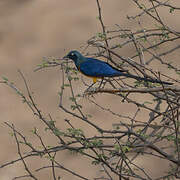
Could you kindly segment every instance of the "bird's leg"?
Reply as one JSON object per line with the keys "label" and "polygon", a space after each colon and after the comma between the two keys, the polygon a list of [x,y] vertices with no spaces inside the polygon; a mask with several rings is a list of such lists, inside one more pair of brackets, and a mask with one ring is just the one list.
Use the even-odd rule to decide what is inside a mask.
{"label": "bird's leg", "polygon": [[103,82],[104,78],[101,78],[101,81],[98,88],[100,89],[103,84]]}
{"label": "bird's leg", "polygon": [[[97,81],[98,78],[97,77],[93,77],[93,83],[85,90],[84,95],[86,96],[87,95],[91,95],[91,91],[92,93],[94,89],[95,92],[96,88],[92,89],[92,88]],[[100,88],[103,83],[103,78],[100,79],[102,79],[98,88]],[[90,91],[89,92],[89,90],[90,90]]]}
{"label": "bird's leg", "polygon": [[97,82],[93,82],[85,91],[89,91],[88,90],[93,87],[93,85]]}
{"label": "bird's leg", "polygon": [[85,93],[88,93],[88,90],[91,89],[96,82],[93,82],[85,91]]}
{"label": "bird's leg", "polygon": [[85,97],[91,95],[92,95],[91,92],[93,90],[89,91],[93,86],[96,82],[94,82],[84,91],[84,95],[83,96]]}

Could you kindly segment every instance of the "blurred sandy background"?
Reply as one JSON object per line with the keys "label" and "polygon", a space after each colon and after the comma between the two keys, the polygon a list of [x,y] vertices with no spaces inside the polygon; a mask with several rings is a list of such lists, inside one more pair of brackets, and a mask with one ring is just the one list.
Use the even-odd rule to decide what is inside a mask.
{"label": "blurred sandy background", "polygon": [[[58,120],[57,124],[61,127],[65,115],[58,108],[58,93],[60,85],[60,75],[58,68],[48,69],[45,71],[33,72],[36,66],[41,63],[43,56],[52,56],[63,57],[65,53],[72,49],[79,49],[92,36],[101,31],[101,27],[97,18],[98,14],[95,0],[42,0],[0,0],[0,75],[6,76],[9,80],[14,82],[25,92],[24,84],[17,71],[19,69],[23,72],[32,90],[35,94],[36,101],[41,110],[47,114],[51,113],[54,119]],[[33,116],[28,108],[22,103],[20,98],[10,89],[0,83],[0,92],[1,96],[0,105],[0,130],[1,134],[0,138],[1,146],[0,153],[0,164],[17,158],[17,151],[14,140],[9,135],[10,130],[2,123],[6,121],[14,124],[22,132],[27,135],[30,140],[34,138],[30,131],[34,127],[41,129],[42,124]],[[123,27],[132,28],[137,24],[131,22],[126,19],[126,15],[135,15],[137,10],[131,1],[114,0],[112,1],[104,0],[102,6],[102,10],[106,25],[110,27],[117,23]],[[91,179],[96,176],[98,176],[99,168],[91,166],[84,166],[81,159],[66,152],[59,156],[60,162],[67,167],[71,168]],[[12,165],[6,168],[0,169],[0,180],[9,180],[18,175],[24,175],[21,163],[16,165]],[[97,125],[105,124],[106,127],[111,126],[112,122],[107,119],[107,115],[103,115],[97,108],[87,103],[87,112],[96,115]],[[123,108],[116,99],[109,96],[103,96],[103,102],[112,100],[118,113],[119,107],[125,113],[129,113],[133,107]],[[179,17],[174,15],[166,21],[175,27],[178,32],[180,30]],[[153,162],[140,160],[139,163],[150,169],[155,166]],[[70,175],[59,169],[58,175],[65,180],[71,179]],[[52,179],[44,169],[38,176],[40,179]],[[134,48],[129,47],[126,51],[122,51],[122,56],[129,56],[131,52],[134,52]],[[164,163],[164,168],[154,171],[154,176],[159,175],[169,166]],[[35,168],[43,166],[43,161],[36,161],[36,164],[30,164]],[[171,57],[178,63],[180,54],[173,54]],[[81,89],[79,88],[75,91],[84,91],[83,84]],[[158,168],[161,164],[156,161],[156,165]],[[167,12],[163,12],[166,18]],[[91,129],[88,134],[92,135]]]}

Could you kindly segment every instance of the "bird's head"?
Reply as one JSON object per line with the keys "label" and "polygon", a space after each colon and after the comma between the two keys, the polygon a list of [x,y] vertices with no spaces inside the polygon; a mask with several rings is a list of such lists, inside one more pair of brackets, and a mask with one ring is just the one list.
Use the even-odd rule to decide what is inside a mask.
{"label": "bird's head", "polygon": [[83,58],[83,57],[80,52],[79,52],[75,50],[71,51],[67,54],[67,55],[62,58],[65,59],[70,59],[74,61],[75,63],[79,60]]}

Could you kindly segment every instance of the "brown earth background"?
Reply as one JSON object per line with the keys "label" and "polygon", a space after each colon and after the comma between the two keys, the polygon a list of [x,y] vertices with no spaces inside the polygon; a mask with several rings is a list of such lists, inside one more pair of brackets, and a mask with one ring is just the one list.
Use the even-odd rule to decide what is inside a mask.
{"label": "brown earth background", "polygon": [[[64,122],[65,114],[61,112],[58,106],[58,93],[60,85],[61,74],[57,68],[34,72],[35,67],[42,62],[42,57],[49,56],[63,57],[69,50],[76,49],[81,50],[80,47],[91,37],[102,30],[97,18],[98,14],[97,8],[95,0],[37,0],[0,0],[0,76],[6,76],[9,80],[14,82],[24,93],[26,93],[23,82],[17,71],[19,69],[23,72],[33,92],[39,107],[47,116],[49,112],[57,122],[57,126],[62,129],[65,128]],[[11,89],[0,83],[0,140],[1,144],[0,149],[0,164],[16,159],[18,157],[15,142],[9,134],[10,130],[5,126],[3,122],[7,122],[12,123],[34,143],[38,145],[38,141],[30,132],[34,127],[38,128],[43,137],[46,137],[45,141],[52,142],[51,136],[46,136],[41,122],[36,119],[27,107],[15,93],[12,89]],[[126,15],[135,15],[138,10],[132,1],[120,0],[105,0],[100,2],[102,3],[102,11],[105,24],[109,27],[119,24],[121,27],[134,29],[138,26],[136,22],[128,21]],[[72,155],[66,151],[58,156],[59,160],[65,167],[70,168],[91,179],[100,175],[98,166],[86,165],[82,164],[84,159],[77,155]],[[108,114],[106,114],[83,98],[81,103],[85,106],[85,111],[94,116],[93,121],[99,125],[103,125],[106,128],[111,127],[113,119],[108,119]],[[122,105],[117,99],[112,96],[103,95],[97,97],[97,101],[101,103],[105,103],[118,113],[121,110],[124,114],[129,115],[133,112],[134,107],[130,105]],[[152,161],[147,156],[137,162],[152,171],[154,177],[161,175],[169,166],[158,161]],[[0,170],[0,180],[9,180],[18,175],[24,175],[24,169],[21,163],[9,166]],[[168,9],[161,11],[165,22],[178,31],[180,31],[179,15],[175,14],[169,16]],[[30,167],[37,168],[46,164],[46,160],[40,159],[30,162]],[[135,52],[134,47],[129,47],[119,52],[126,57]],[[61,169],[57,174],[64,180],[75,179]],[[37,177],[48,180],[52,178],[46,170],[42,170]],[[179,57],[180,53],[177,52],[169,56],[175,64],[179,65]],[[83,84],[77,87],[75,91],[83,92],[84,88]],[[152,23],[145,19],[141,21],[145,27]],[[143,117],[149,113],[144,111],[139,118],[143,121]],[[86,128],[87,134],[92,135],[93,131]],[[74,123],[77,127],[77,122],[81,128],[85,125],[75,121]],[[119,121],[115,118],[114,121]]]}

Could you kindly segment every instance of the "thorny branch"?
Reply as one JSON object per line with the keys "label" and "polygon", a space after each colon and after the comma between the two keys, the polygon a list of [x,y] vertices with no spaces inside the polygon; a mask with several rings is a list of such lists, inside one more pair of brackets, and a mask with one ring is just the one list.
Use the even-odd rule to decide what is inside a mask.
{"label": "thorny branch", "polygon": [[[86,177],[81,171],[75,172],[74,170],[64,166],[60,159],[58,159],[58,154],[67,151],[78,153],[83,156],[84,163],[88,164],[90,159],[92,164],[101,167],[101,176],[93,178],[110,180],[114,179],[125,180],[133,179],[150,180],[156,180],[172,178],[179,178],[180,156],[179,110],[180,106],[180,82],[178,78],[180,73],[179,67],[173,62],[169,62],[165,58],[176,52],[180,47],[178,41],[180,38],[180,32],[168,26],[159,13],[159,7],[170,8],[170,13],[180,10],[180,8],[168,1],[161,1],[155,0],[140,4],[139,1],[132,0],[141,12],[133,16],[127,16],[128,20],[138,22],[139,26],[139,30],[124,28],[117,24],[114,29],[108,29],[104,24],[100,1],[96,0],[98,11],[98,17],[102,28],[102,32],[87,41],[87,47],[96,49],[96,53],[87,53],[86,55],[97,57],[103,56],[117,68],[123,69],[127,72],[148,78],[162,80],[168,80],[175,84],[168,86],[138,82],[133,83],[124,78],[105,79],[100,82],[101,86],[96,88],[89,88],[85,93],[80,93],[76,94],[76,84],[80,81],[79,75],[69,62],[65,62],[60,58],[45,58],[43,62],[35,71],[41,70],[47,68],[60,67],[61,75],[61,86],[59,94],[59,104],[60,112],[65,112],[66,117],[63,122],[69,127],[63,132],[50,114],[46,117],[35,101],[30,88],[22,72],[18,71],[25,85],[27,96],[5,77],[0,83],[5,84],[16,92],[29,108],[33,116],[36,116],[45,128],[49,136],[49,132],[58,140],[58,144],[52,146],[45,141],[43,137],[34,126],[32,132],[40,144],[37,148],[33,142],[28,141],[23,132],[18,131],[15,125],[5,122],[5,125],[10,128],[15,139],[17,150],[19,157],[15,160],[1,164],[0,168],[7,167],[18,162],[22,162],[24,166],[26,175],[15,177],[14,179],[27,178],[38,179],[38,176],[33,175],[43,170],[50,171],[51,176],[54,180],[62,178],[58,174],[60,169],[80,179],[88,180],[92,178]],[[142,158],[148,156],[153,159],[157,159],[170,164],[169,172],[165,172],[156,178],[145,168],[137,163],[138,158]],[[86,94],[86,100],[100,111],[108,114],[107,118],[117,118],[116,122],[112,121],[112,127],[105,128],[104,124],[98,125],[98,117],[87,114],[81,101]],[[110,102],[106,103],[99,102],[98,98],[106,95],[107,93],[119,100],[119,106],[123,105],[126,109],[130,103],[134,108],[134,112],[130,115],[126,114],[121,108],[117,111],[111,107]],[[35,170],[29,167],[27,159],[32,159],[32,157],[38,157],[45,158],[50,163]],[[177,76],[174,76],[153,70],[150,66],[154,61],[159,62],[168,71],[172,71]],[[144,18],[147,16],[156,23],[156,27],[147,28],[143,26],[139,17]],[[134,47],[135,52],[127,57],[120,55],[119,50],[128,46]],[[142,122],[138,116],[144,112],[148,112]],[[139,95],[146,95],[143,102],[135,97]],[[86,135],[89,128],[93,129],[93,135]],[[78,127],[81,120],[85,125],[85,129]],[[167,49],[160,48],[171,43],[175,43]],[[68,94],[69,98],[69,102],[65,104],[65,98]],[[28,151],[21,148],[21,144],[28,147]],[[111,119],[106,119],[102,122],[109,121]],[[99,96],[93,98],[97,93]]]}

